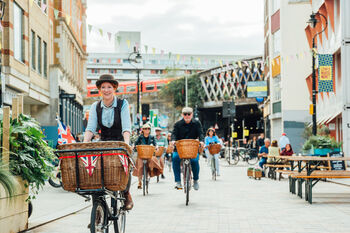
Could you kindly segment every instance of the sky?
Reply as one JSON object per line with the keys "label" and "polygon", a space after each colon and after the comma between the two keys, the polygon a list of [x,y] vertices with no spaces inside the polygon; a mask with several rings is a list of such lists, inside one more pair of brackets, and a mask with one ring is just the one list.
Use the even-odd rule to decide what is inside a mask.
{"label": "sky", "polygon": [[[264,26],[263,21],[264,8],[262,0],[148,0],[87,0],[87,23],[93,26],[92,31],[87,33],[87,48],[88,52],[114,52],[114,46],[113,38],[109,41],[107,32],[115,33],[119,31],[141,31],[141,43],[151,48],[168,52],[183,54],[207,54],[230,55],[262,55],[264,42],[263,37]],[[102,38],[98,29],[102,29],[105,34]]]}

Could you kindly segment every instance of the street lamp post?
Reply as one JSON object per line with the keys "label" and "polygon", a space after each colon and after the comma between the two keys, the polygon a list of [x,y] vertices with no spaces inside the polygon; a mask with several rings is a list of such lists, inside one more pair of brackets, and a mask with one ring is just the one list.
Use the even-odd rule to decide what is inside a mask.
{"label": "street lamp post", "polygon": [[[137,134],[139,134],[140,128],[140,120],[141,120],[139,115],[140,111],[140,68],[135,65],[133,65],[133,63],[137,63],[137,64],[141,63],[142,56],[140,54],[138,50],[134,46],[134,51],[129,55],[128,60],[132,66],[136,68],[137,72],[137,118],[136,116],[137,122]],[[130,57],[134,55],[137,55],[133,59]],[[141,91],[142,93],[142,90]]]}
{"label": "street lamp post", "polygon": [[185,76],[185,107],[188,107],[188,87],[187,72],[187,64],[184,66],[186,67]]}
{"label": "street lamp post", "polygon": [[[1,39],[0,42],[0,85],[0,106],[2,109],[3,105],[3,95],[2,90],[3,85],[2,70],[2,36],[2,30],[0,30],[1,35],[0,38]],[[2,0],[0,0],[0,24],[2,24],[2,20],[5,13],[5,9],[6,3]],[[3,26],[1,25],[0,25],[1,28]]]}
{"label": "street lamp post", "polygon": [[316,97],[317,93],[316,86],[316,68],[315,70],[316,54],[317,56],[316,49],[317,47],[315,43],[315,38],[320,34],[325,31],[328,25],[327,20],[327,18],[322,14],[318,12],[316,13],[312,13],[308,22],[311,27],[315,28],[317,23],[320,22],[316,19],[316,15],[318,15],[322,16],[325,20],[326,24],[322,31],[321,31],[317,33],[313,36],[312,45],[312,104],[313,108],[312,115],[312,121],[313,125],[312,130],[313,135],[316,135],[317,133],[316,111]]}

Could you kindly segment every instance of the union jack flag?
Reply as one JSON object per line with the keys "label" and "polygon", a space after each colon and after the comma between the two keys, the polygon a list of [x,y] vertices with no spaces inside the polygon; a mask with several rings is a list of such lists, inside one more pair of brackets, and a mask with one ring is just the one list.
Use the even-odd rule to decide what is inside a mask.
{"label": "union jack flag", "polygon": [[89,175],[90,176],[92,176],[93,171],[96,166],[96,163],[98,158],[97,154],[96,156],[92,155],[88,155],[86,156],[82,156],[81,159],[85,167],[86,168]]}
{"label": "union jack flag", "polygon": [[124,155],[119,155],[119,158],[123,166],[125,173],[128,174],[128,161],[129,159],[126,155],[122,154]]}
{"label": "union jack flag", "polygon": [[74,138],[71,133],[70,128],[65,126],[60,120],[56,120],[58,121],[58,144],[62,145],[60,144],[74,143],[76,142]]}

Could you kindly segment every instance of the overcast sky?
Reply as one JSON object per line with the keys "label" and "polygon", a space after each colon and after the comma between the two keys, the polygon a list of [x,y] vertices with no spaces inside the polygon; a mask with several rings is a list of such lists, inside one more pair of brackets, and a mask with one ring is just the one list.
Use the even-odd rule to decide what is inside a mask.
{"label": "overcast sky", "polygon": [[[239,55],[262,55],[263,51],[263,0],[257,0],[145,0],[87,0],[87,24],[93,25],[93,29],[91,33],[87,33],[87,40],[88,52],[114,52],[114,46],[113,39],[109,42],[106,32],[115,33],[119,31],[141,31],[141,43],[156,48],[158,52],[162,49],[167,52],[186,54],[216,54]],[[101,28],[104,32],[105,36],[102,38],[96,28]]]}

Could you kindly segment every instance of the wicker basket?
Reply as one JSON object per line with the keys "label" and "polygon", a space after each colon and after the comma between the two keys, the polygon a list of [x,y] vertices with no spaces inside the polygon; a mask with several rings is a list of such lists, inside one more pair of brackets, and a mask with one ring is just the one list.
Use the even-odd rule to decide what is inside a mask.
{"label": "wicker basket", "polygon": [[136,147],[138,155],[138,158],[143,159],[148,159],[152,158],[153,155],[155,151],[155,147],[151,145],[137,145]]}
{"label": "wicker basket", "polygon": [[159,149],[155,151],[155,156],[158,157],[162,156],[164,152],[165,148],[166,147],[161,146],[157,148]]}
{"label": "wicker basket", "polygon": [[174,151],[174,147],[169,144],[166,150],[166,153],[169,154],[173,152]]}
{"label": "wicker basket", "polygon": [[199,141],[194,139],[185,139],[177,141],[176,142],[176,146],[178,154],[181,159],[193,159],[197,157],[199,146]]}
{"label": "wicker basket", "polygon": [[210,153],[210,154],[214,155],[219,153],[221,149],[221,145],[219,144],[211,144],[211,146],[210,144],[208,148]]}
{"label": "wicker basket", "polygon": [[[102,188],[101,169],[101,157],[99,152],[79,152],[78,155],[79,183],[79,189],[97,189]],[[104,187],[110,190],[115,191],[125,190],[130,175],[125,173],[123,166],[118,155],[112,155],[115,153],[125,153],[124,151],[118,150],[112,150],[103,152]],[[75,191],[77,187],[76,176],[76,162],[75,153],[71,152],[59,153],[61,160],[60,166],[61,170],[63,189],[70,191]],[[74,143],[61,145],[57,146],[59,150],[74,150],[85,149],[108,148],[124,148],[130,153],[132,152],[131,148],[124,142],[112,141],[105,142],[82,143]],[[94,159],[92,155],[97,155],[96,163],[94,168],[90,170],[90,175],[81,158],[89,158]]]}

